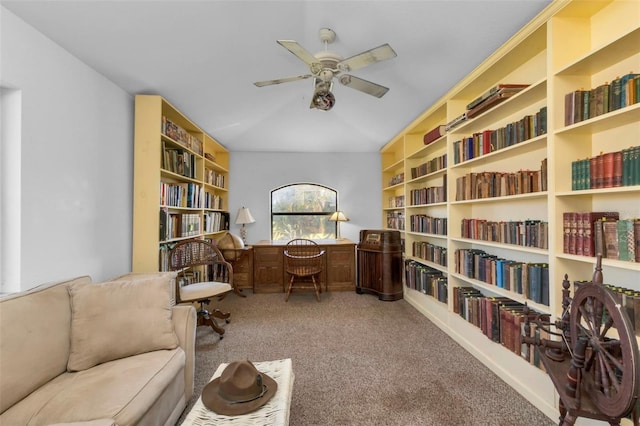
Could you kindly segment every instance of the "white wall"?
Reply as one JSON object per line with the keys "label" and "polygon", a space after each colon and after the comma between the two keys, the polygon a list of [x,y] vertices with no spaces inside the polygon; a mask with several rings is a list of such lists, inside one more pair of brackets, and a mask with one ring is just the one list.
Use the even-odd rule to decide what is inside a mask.
{"label": "white wall", "polygon": [[308,153],[276,152],[230,152],[230,193],[231,231],[239,235],[241,226],[233,224],[238,208],[245,206],[249,208],[257,222],[247,225],[247,243],[251,244],[257,241],[270,239],[270,191],[278,187],[292,183],[306,182],[322,184],[338,190],[338,207],[346,213],[350,220],[341,224],[341,237],[358,242],[360,229],[379,229],[382,223],[381,210],[380,154],[376,152],[366,153]]}
{"label": "white wall", "polygon": [[103,280],[131,270],[133,98],[111,82],[84,64],[3,7],[0,11],[0,28],[1,52],[0,85],[21,90],[22,96],[21,190],[21,259],[20,272],[22,289],[30,288],[40,283],[85,274],[91,275],[94,280]]}

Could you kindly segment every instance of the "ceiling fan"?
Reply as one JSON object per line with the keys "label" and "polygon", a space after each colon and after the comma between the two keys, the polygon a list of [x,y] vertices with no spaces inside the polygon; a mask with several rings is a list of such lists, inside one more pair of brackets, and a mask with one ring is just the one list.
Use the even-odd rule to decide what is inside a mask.
{"label": "ceiling fan", "polygon": [[284,47],[304,62],[309,68],[310,74],[301,75],[271,80],[257,82],[253,83],[259,87],[295,81],[314,77],[314,94],[309,108],[315,108],[327,111],[331,109],[335,103],[335,97],[332,92],[333,84],[333,78],[336,77],[341,84],[379,98],[383,97],[389,89],[378,84],[344,73],[353,71],[369,65],[396,57],[396,53],[388,43],[344,59],[337,53],[327,50],[328,44],[335,40],[336,33],[328,28],[322,28],[319,33],[320,39],[325,44],[325,50],[313,55],[294,40],[277,40],[277,43]]}

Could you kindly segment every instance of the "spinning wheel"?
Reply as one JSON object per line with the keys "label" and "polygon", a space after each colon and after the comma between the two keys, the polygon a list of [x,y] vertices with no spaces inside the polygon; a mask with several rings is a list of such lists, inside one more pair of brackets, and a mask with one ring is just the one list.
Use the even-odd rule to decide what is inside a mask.
{"label": "spinning wheel", "polygon": [[595,406],[604,414],[613,418],[626,416],[634,407],[639,390],[638,363],[638,347],[633,328],[627,314],[611,292],[601,285],[591,283],[582,287],[576,292],[571,305],[570,326],[572,341],[576,343],[574,357],[582,351],[581,346],[585,344],[584,357],[584,367],[581,378],[585,390]]}
{"label": "spinning wheel", "polygon": [[[632,413],[634,426],[640,425],[636,404],[640,391],[640,386],[638,345],[632,324],[616,293],[602,286],[601,257],[598,257],[593,280],[580,286],[572,300],[569,296],[570,283],[566,274],[563,283],[563,316],[554,323],[541,321],[539,317],[534,320],[536,326],[554,336],[560,336],[560,340],[543,339],[529,336],[530,327],[529,312],[525,309],[525,334],[522,338],[522,343],[537,345],[540,357],[559,395],[560,426],[572,426],[579,416],[606,421],[611,425],[619,425],[622,418]],[[553,326],[559,331],[550,331]]]}

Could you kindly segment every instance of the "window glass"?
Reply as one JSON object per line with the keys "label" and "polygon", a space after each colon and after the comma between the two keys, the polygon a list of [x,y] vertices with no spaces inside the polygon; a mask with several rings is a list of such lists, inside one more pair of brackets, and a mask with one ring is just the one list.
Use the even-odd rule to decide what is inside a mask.
{"label": "window glass", "polygon": [[321,185],[304,183],[288,185],[272,191],[271,196],[271,239],[276,240],[288,240],[293,238],[330,239],[336,238],[336,223],[328,220],[331,214],[337,210],[337,191]]}

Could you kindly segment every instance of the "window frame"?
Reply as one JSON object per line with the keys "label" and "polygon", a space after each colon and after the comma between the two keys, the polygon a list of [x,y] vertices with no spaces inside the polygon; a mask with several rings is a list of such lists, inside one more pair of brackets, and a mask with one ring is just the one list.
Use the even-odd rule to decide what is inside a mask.
{"label": "window frame", "polygon": [[[291,217],[296,216],[325,216],[328,218],[334,213],[339,210],[338,202],[339,194],[337,189],[322,184],[311,182],[296,182],[280,186],[271,190],[269,195],[270,199],[270,232],[271,240],[274,240],[274,217],[281,216],[287,216]],[[327,212],[273,212],[274,202],[274,193],[281,190],[294,186],[300,186],[302,185],[308,185],[323,188],[333,193],[335,197],[335,209]],[[332,229],[332,235],[327,238],[337,238],[337,226],[338,222],[333,222]],[[308,238],[303,236],[300,238]]]}

